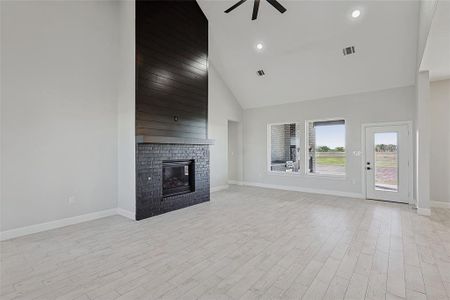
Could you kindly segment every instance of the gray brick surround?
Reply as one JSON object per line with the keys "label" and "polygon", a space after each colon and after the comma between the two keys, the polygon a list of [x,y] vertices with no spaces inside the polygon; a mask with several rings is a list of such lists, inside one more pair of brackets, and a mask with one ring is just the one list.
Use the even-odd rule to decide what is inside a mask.
{"label": "gray brick surround", "polygon": [[[164,213],[170,211],[209,201],[210,197],[209,164],[209,145],[167,144],[151,144],[143,143],[136,146],[136,219],[139,220]],[[190,193],[163,198],[162,195],[162,162],[165,160],[191,160],[195,160],[195,191]]]}

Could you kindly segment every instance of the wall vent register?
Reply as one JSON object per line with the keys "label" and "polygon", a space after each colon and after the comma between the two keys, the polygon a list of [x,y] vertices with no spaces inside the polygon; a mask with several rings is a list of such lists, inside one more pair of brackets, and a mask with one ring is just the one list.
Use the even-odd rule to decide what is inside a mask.
{"label": "wall vent register", "polygon": [[349,46],[351,47],[347,47],[343,49],[343,55],[346,56],[352,54],[356,53],[355,52],[355,47],[353,46]]}
{"label": "wall vent register", "polygon": [[264,70],[260,69],[262,70],[258,70],[257,73],[258,76],[264,76],[265,74]]}

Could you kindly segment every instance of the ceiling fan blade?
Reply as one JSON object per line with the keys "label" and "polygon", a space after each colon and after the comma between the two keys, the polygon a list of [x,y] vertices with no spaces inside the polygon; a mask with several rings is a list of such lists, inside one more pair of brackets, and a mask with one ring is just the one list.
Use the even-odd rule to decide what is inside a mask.
{"label": "ceiling fan blade", "polygon": [[252,20],[255,20],[257,18],[259,6],[260,0],[254,0],[254,3],[252,16]]}
{"label": "ceiling fan blade", "polygon": [[281,13],[284,13],[287,9],[283,6],[276,0],[268,0],[266,1],[270,3],[268,4],[270,4]]}
{"label": "ceiling fan blade", "polygon": [[228,13],[230,12],[242,4],[248,0],[241,0],[223,12]]}

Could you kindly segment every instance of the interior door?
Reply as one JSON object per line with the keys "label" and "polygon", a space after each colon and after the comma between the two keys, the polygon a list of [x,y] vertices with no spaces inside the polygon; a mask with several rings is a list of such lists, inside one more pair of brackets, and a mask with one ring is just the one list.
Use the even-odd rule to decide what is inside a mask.
{"label": "interior door", "polygon": [[408,125],[396,125],[394,126],[376,126],[366,127],[365,138],[366,144],[365,148],[366,195],[367,199],[373,199],[409,203],[409,176],[411,176],[409,168],[410,139]]}

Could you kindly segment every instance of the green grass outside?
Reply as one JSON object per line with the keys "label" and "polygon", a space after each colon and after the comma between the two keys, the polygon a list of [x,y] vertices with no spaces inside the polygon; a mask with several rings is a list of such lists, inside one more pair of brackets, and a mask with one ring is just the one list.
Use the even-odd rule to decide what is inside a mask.
{"label": "green grass outside", "polygon": [[[384,153],[379,152],[377,155],[376,163],[377,167],[396,168],[397,164],[396,153],[388,153],[384,152]],[[323,152],[322,154],[321,152],[321,156],[316,157],[316,163],[321,165],[325,165],[344,166],[345,164],[345,157],[328,156],[324,156]]]}
{"label": "green grass outside", "polygon": [[344,166],[345,164],[345,157],[333,157],[321,156],[316,158],[316,163],[320,165],[329,165],[340,166]]}
{"label": "green grass outside", "polygon": [[395,168],[399,167],[397,165],[397,158],[396,153],[382,152],[378,152],[376,155],[376,166],[378,167]]}

